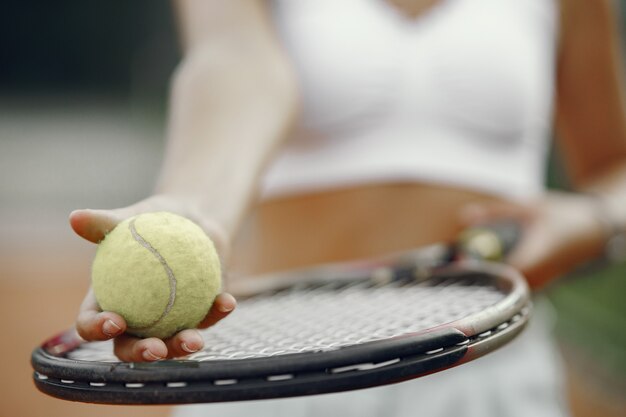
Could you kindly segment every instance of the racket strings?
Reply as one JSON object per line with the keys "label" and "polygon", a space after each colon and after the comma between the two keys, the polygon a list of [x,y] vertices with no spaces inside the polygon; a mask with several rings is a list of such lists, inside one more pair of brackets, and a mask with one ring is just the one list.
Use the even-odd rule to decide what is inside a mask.
{"label": "racket strings", "polygon": [[[420,282],[406,278],[393,280],[383,285],[368,280],[318,285],[303,285],[275,293],[257,296],[243,301],[228,319],[202,332],[206,346],[203,351],[190,355],[187,359],[195,361],[228,360],[274,356],[295,353],[327,351],[354,345],[421,332],[472,315],[500,302],[507,295],[493,285],[489,285],[479,277],[438,278]],[[117,361],[112,352],[112,342],[88,343],[68,356],[72,359],[81,360]]]}

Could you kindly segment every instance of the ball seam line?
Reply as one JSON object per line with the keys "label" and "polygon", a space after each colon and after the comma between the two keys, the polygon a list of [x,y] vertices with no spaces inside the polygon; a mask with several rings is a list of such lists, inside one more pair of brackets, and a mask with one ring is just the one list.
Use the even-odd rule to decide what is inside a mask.
{"label": "ball seam line", "polygon": [[172,270],[165,259],[163,257],[153,246],[142,237],[136,229],[135,224],[136,219],[132,219],[129,224],[129,229],[134,239],[141,245],[154,255],[163,267],[167,275],[169,281],[170,293],[168,303],[160,317],[152,323],[146,326],[130,329],[134,331],[144,331],[158,324],[171,310],[175,301],[177,280]]}

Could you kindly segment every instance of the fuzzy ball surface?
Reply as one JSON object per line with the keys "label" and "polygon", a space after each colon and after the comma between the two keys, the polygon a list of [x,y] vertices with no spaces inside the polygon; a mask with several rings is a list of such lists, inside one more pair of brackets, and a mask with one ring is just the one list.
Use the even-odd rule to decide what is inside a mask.
{"label": "fuzzy ball surface", "polygon": [[220,262],[213,244],[200,227],[186,218],[167,212],[144,213],[123,221],[105,237],[98,247],[92,268],[92,286],[101,310],[119,313],[127,322],[127,333],[142,337],[156,337],[164,339],[183,329],[196,327],[206,315],[220,290],[221,282]]}

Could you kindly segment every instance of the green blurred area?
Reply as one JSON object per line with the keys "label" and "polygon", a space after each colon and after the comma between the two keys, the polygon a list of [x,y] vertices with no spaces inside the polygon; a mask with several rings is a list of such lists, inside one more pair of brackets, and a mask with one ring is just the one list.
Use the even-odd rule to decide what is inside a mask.
{"label": "green blurred area", "polygon": [[598,364],[614,377],[626,381],[626,263],[605,267],[595,272],[567,277],[558,287],[550,291],[550,297],[558,313],[557,328],[557,336],[564,342],[575,348],[579,354],[589,355],[598,361]]}
{"label": "green blurred area", "polygon": [[[557,318],[556,327],[556,335],[560,342],[580,361],[592,361],[597,368],[596,377],[604,379],[606,384],[617,384],[626,387],[626,262],[617,264],[600,263],[588,265],[564,277],[549,288],[547,293],[555,308]],[[558,150],[553,148],[547,176],[548,187],[552,189],[571,190],[566,171],[558,157]]]}

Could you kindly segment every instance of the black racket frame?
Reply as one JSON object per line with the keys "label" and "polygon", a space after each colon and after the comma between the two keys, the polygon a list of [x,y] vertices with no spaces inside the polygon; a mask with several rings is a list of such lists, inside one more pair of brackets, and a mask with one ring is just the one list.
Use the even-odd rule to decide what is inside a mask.
{"label": "black racket frame", "polygon": [[[454,277],[486,280],[507,294],[503,300],[489,309],[426,331],[327,351],[290,354],[271,357],[234,360],[213,360],[207,361],[169,360],[152,363],[95,362],[69,359],[66,355],[82,343],[73,329],[49,340],[33,352],[31,360],[34,369],[33,378],[38,390],[55,397],[73,401],[113,404],[169,404],[252,400],[320,394],[385,385],[415,378],[450,368],[475,359],[503,345],[520,333],[528,320],[531,307],[528,289],[522,277],[512,268],[502,265],[468,261],[439,268],[427,279],[434,280]],[[396,268],[391,279],[415,279],[415,274],[403,267]],[[355,277],[347,277],[341,281],[347,282]],[[328,282],[327,276],[320,281]]]}

